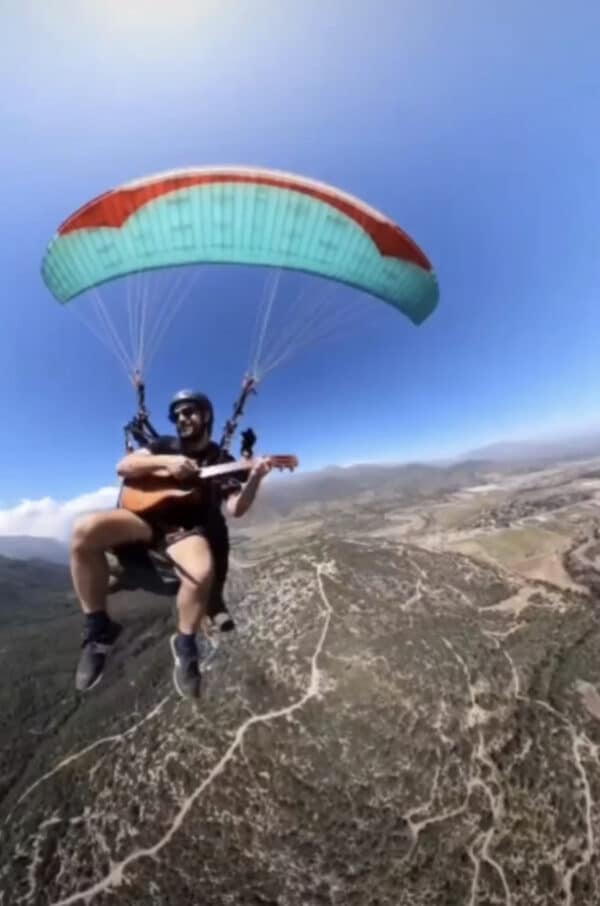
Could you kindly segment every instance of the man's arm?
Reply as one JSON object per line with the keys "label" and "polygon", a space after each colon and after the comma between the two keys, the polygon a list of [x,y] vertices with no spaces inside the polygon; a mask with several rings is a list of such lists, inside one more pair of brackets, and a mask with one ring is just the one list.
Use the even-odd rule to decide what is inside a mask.
{"label": "man's arm", "polygon": [[227,512],[234,517],[238,518],[242,516],[246,513],[253,503],[260,485],[263,479],[270,471],[272,467],[268,458],[264,458],[257,464],[251,472],[249,477],[239,493],[233,494],[228,497],[226,503]]}
{"label": "man's arm", "polygon": [[184,479],[197,474],[198,468],[195,462],[179,454],[154,452],[152,445],[148,448],[139,450],[128,454],[117,464],[117,473],[120,478],[133,480],[145,477],[167,478],[171,477]]}
{"label": "man's arm", "polygon": [[147,452],[136,451],[125,456],[117,465],[116,471],[119,477],[125,479],[132,479],[149,476],[158,477],[167,477],[169,474],[166,467],[169,461],[173,461],[174,457],[170,455],[158,455]]}

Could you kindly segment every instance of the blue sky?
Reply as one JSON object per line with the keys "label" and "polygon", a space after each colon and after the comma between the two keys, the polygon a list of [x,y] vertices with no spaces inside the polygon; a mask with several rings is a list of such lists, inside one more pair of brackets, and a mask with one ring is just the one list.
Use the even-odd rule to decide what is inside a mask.
{"label": "blue sky", "polygon": [[[248,418],[267,452],[296,452],[307,469],[331,463],[442,457],[482,443],[596,423],[599,388],[600,180],[600,63],[597,56],[600,7],[590,2],[434,2],[406,3],[378,0],[352,7],[344,0],[149,3],[138,0],[56,0],[52,3],[2,4],[0,35],[0,127],[0,161],[4,178],[0,247],[2,329],[0,333],[0,409],[4,419],[0,506],[11,507],[23,498],[66,499],[114,482],[114,466],[122,451],[122,427],[134,400],[118,364],[74,316],[55,302],[42,283],[38,269],[46,244],[59,223],[79,205],[116,184],[158,171],[190,165],[247,164],[289,170],[331,183],[381,209],[408,231],[428,254],[438,274],[442,294],[438,311],[419,329],[373,300],[364,327],[296,357],[266,380]],[[264,284],[252,273],[201,276],[201,304],[185,304],[148,375],[150,406],[160,429],[168,428],[162,414],[172,391],[189,384],[203,388],[215,399],[219,428],[227,416],[247,362],[250,333]]]}

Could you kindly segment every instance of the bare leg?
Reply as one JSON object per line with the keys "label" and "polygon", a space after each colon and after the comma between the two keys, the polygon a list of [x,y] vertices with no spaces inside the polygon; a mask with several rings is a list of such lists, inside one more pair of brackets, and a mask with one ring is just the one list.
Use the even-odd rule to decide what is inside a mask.
{"label": "bare leg", "polygon": [[109,576],[108,565],[105,552],[113,546],[130,542],[143,542],[150,543],[152,536],[151,528],[138,516],[124,509],[115,509],[87,516],[77,521],[73,531],[71,545],[71,572],[74,588],[83,611],[87,614],[105,610]]}
{"label": "bare leg", "polygon": [[171,647],[175,664],[173,678],[175,687],[182,697],[190,699],[198,698],[201,678],[198,663],[198,652],[195,637],[206,615],[214,578],[214,567],[212,553],[208,542],[203,537],[191,535],[177,542],[169,547],[168,554],[175,564],[181,583],[177,599],[179,633],[171,637]]}
{"label": "bare leg", "polygon": [[214,570],[212,552],[206,539],[200,536],[189,536],[171,546],[167,551],[168,555],[177,566],[181,566],[183,570],[177,570],[181,583],[177,597],[178,619],[178,628],[180,633],[190,635],[197,633],[203,618],[206,614],[214,580]]}

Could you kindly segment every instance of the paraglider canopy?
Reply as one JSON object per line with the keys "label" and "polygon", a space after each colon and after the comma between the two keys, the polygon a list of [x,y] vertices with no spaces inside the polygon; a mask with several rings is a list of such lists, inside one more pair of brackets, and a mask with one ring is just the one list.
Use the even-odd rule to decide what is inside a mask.
{"label": "paraglider canopy", "polygon": [[70,216],[60,227],[50,243],[42,265],[43,278],[53,295],[63,303],[94,287],[121,276],[147,270],[188,264],[228,263],[262,265],[301,270],[352,285],[393,305],[417,325],[423,322],[438,304],[438,285],[429,260],[412,239],[384,215],[359,200],[326,184],[274,170],[221,167],[178,170],[127,183],[94,199]]}
{"label": "paraglider canopy", "polygon": [[[397,224],[364,202],[332,186],[294,174],[268,169],[221,166],[169,171],[124,184],[90,200],[62,223],[48,245],[42,264],[43,280],[59,303],[70,303],[85,294],[94,303],[97,325],[86,325],[110,348],[126,371],[138,395],[138,413],[126,427],[126,436],[139,440],[153,433],[145,405],[145,379],[148,365],[184,299],[183,280],[191,275],[193,279],[209,265],[261,266],[274,274],[255,326],[255,351],[231,419],[226,424],[222,442],[227,447],[247,399],[261,379],[300,348],[352,321],[352,300],[345,297],[343,305],[325,304],[319,291],[303,293],[295,309],[290,299],[282,303],[281,330],[276,333],[274,304],[282,271],[302,272],[304,280],[336,287],[349,286],[386,303],[418,326],[437,308],[439,293],[437,280],[427,256]],[[123,308],[128,322],[119,330],[112,317]],[[72,308],[81,318],[90,305],[74,301]],[[105,300],[115,289],[112,312]],[[161,309],[150,319],[150,303]]]}

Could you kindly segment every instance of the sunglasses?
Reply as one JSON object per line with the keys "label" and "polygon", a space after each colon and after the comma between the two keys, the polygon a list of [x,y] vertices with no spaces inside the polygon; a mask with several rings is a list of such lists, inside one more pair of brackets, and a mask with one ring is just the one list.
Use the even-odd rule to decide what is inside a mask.
{"label": "sunglasses", "polygon": [[182,417],[186,419],[191,417],[196,414],[201,415],[203,414],[202,410],[198,407],[190,406],[184,406],[176,409],[173,415],[173,421],[177,421]]}

